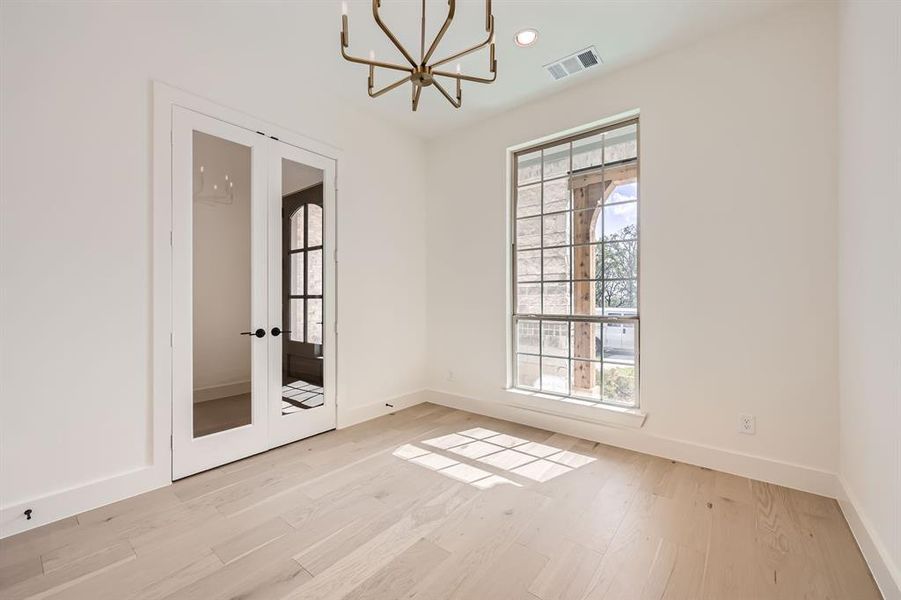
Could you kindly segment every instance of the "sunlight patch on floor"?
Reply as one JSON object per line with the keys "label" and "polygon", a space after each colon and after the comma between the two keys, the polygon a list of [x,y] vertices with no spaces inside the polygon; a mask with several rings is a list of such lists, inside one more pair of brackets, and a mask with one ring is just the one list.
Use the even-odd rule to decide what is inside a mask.
{"label": "sunlight patch on floor", "polygon": [[[497,485],[521,485],[497,473],[481,468],[483,466],[538,482],[545,482],[593,462],[595,458],[559,448],[483,428],[475,428],[418,442],[435,450],[412,444],[404,444],[393,451],[394,456],[481,489],[488,489]],[[457,455],[458,460],[449,455]],[[460,461],[473,461],[477,464]]]}

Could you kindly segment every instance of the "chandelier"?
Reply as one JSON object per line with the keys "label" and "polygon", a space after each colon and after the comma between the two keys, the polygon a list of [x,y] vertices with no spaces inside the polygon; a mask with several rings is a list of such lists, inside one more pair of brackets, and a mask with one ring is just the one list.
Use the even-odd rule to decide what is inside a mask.
{"label": "chandelier", "polygon": [[195,202],[211,205],[220,204],[233,204],[235,200],[234,180],[226,173],[222,182],[214,183],[215,178],[209,181],[206,176],[204,165],[200,165],[198,174],[194,177],[193,182],[194,187],[193,194],[193,198]]}
{"label": "chandelier", "polygon": [[[486,84],[495,81],[497,64],[495,59],[494,20],[491,9],[491,0],[485,1],[485,30],[488,35],[483,42],[442,59],[432,61],[433,55],[454,18],[457,0],[448,0],[448,13],[441,28],[430,45],[426,47],[426,23],[425,4],[426,0],[422,0],[422,5],[419,61],[415,59],[388,28],[379,15],[381,0],[372,0],[373,19],[409,64],[403,65],[375,60],[374,52],[370,51],[368,60],[347,54],[347,49],[349,44],[347,6],[346,2],[342,2],[342,14],[341,47],[342,56],[348,61],[369,66],[368,91],[370,97],[375,98],[399,87],[409,81],[412,85],[412,110],[417,111],[423,87],[434,86],[456,109],[462,105],[462,80]],[[446,71],[438,68],[486,47],[489,47],[489,64],[490,78],[480,77],[463,74],[458,63],[455,71]],[[406,73],[401,79],[375,91],[375,68],[399,71]],[[453,97],[440,82],[438,78],[446,78],[456,81],[456,93]]]}

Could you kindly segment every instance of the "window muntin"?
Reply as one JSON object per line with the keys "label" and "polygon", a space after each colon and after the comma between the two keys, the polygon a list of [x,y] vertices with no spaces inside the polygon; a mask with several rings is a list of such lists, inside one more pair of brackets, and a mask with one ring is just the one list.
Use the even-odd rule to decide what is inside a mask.
{"label": "window muntin", "polygon": [[290,316],[291,320],[290,339],[294,341],[322,345],[322,303],[323,291],[322,287],[323,275],[322,252],[322,226],[323,222],[322,207],[316,204],[308,203],[302,205],[292,214],[290,229],[291,234],[290,245],[291,261]]}
{"label": "window muntin", "polygon": [[639,248],[638,121],[634,120],[516,153],[514,157],[513,232],[513,383],[516,388],[596,402],[633,407],[638,405],[638,333],[639,327],[638,292]]}

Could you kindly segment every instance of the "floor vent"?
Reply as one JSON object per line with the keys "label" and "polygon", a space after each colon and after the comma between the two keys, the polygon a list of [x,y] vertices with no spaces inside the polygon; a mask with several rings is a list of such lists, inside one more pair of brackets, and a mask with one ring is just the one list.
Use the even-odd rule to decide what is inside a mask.
{"label": "floor vent", "polygon": [[571,75],[602,64],[602,62],[595,47],[592,46],[544,66],[554,80],[559,80]]}

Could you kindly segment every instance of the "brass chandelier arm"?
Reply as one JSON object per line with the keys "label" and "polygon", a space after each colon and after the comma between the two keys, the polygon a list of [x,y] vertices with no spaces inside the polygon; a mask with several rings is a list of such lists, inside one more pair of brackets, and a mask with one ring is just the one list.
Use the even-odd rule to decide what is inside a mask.
{"label": "brass chandelier arm", "polygon": [[416,85],[413,86],[412,105],[412,110],[415,112],[418,108],[419,101],[421,96],[422,86]]}
{"label": "brass chandelier arm", "polygon": [[486,0],[486,31],[489,33],[484,41],[462,51],[433,63],[429,66],[433,68],[454,61],[479,50],[487,46],[493,42],[494,34],[494,16],[490,13],[491,7],[491,0]]}
{"label": "brass chandelier arm", "polygon": [[432,71],[432,76],[438,76],[479,83],[491,83],[495,81],[497,74],[495,70],[490,78],[485,78],[450,72],[438,71]]}
{"label": "brass chandelier arm", "polygon": [[490,45],[489,60],[489,70],[491,74],[490,78],[466,75],[458,72],[454,73],[443,71],[432,71],[432,75],[447,77],[456,79],[458,83],[462,80],[470,81],[478,83],[491,83],[496,80],[497,72],[497,62],[495,56],[495,45],[493,41]]}
{"label": "brass chandelier arm", "polygon": [[395,89],[401,85],[410,81],[410,77],[407,76],[379,90],[374,92],[372,82],[370,78],[369,93],[369,97],[375,98],[380,96],[394,89]]}
{"label": "brass chandelier arm", "polygon": [[461,100],[459,84],[457,90],[458,96],[455,100],[436,79],[432,82],[442,95],[456,108],[460,108],[462,104]]}
{"label": "brass chandelier arm", "polygon": [[423,57],[425,54],[425,45],[426,23],[426,0],[422,0],[421,13],[421,18],[420,53],[420,57]]}
{"label": "brass chandelier arm", "polygon": [[491,30],[485,41],[480,43],[460,52],[443,59],[435,62],[430,65],[433,68],[457,60],[484,48],[492,44],[493,36],[494,38],[493,25]]}
{"label": "brass chandelier arm", "polygon": [[[456,0],[448,0],[449,7],[447,16],[441,28],[431,44],[427,53],[423,55],[421,63],[426,66],[432,55],[437,48],[439,44],[449,27],[455,15]],[[423,7],[423,38],[425,34],[424,6]]]}
{"label": "brass chandelier arm", "polygon": [[350,55],[346,51],[343,44],[341,50],[343,58],[351,62],[362,64],[369,66],[378,67],[405,72],[409,73],[411,71],[410,67],[366,59],[360,58]]}
{"label": "brass chandelier arm", "polygon": [[417,64],[404,47],[384,23],[381,19],[379,14],[380,0],[372,0],[372,10],[374,19],[378,25],[390,40],[409,62],[412,67],[417,67]]}

